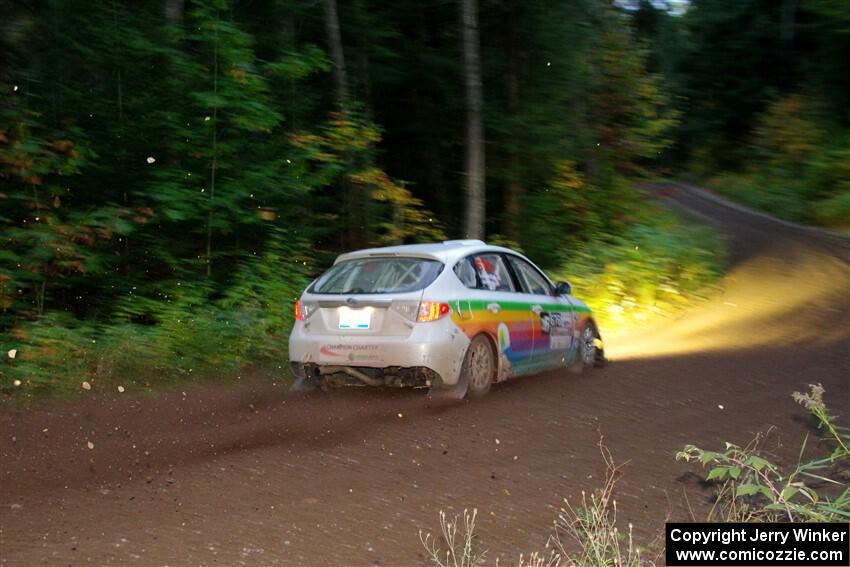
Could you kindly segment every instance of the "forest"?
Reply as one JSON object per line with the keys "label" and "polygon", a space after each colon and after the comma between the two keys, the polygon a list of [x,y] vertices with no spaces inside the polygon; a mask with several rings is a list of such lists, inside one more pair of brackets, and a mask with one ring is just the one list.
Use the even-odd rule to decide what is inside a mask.
{"label": "forest", "polygon": [[470,237],[519,248],[554,277],[570,280],[611,327],[634,323],[700,296],[724,267],[721,240],[658,206],[640,188],[642,181],[677,180],[698,184],[786,219],[844,232],[850,227],[850,6],[843,0],[619,0],[347,0],[3,0],[0,11],[0,393],[3,401],[121,383],[148,387],[180,379],[256,371],[283,377],[293,302],[306,284],[342,251],[371,246]]}

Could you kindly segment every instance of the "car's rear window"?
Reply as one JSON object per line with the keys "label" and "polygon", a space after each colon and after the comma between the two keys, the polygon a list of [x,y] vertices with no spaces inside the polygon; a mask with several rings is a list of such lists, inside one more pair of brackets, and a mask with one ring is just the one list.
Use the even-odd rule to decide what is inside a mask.
{"label": "car's rear window", "polygon": [[366,294],[401,293],[421,290],[433,282],[444,266],[440,261],[419,258],[383,257],[381,258],[360,258],[341,262],[328,269],[311,287],[309,292],[319,294]]}

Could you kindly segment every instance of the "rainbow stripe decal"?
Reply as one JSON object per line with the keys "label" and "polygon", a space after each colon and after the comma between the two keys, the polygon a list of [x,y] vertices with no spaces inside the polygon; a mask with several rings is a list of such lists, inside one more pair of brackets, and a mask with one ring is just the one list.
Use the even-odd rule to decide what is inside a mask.
{"label": "rainbow stripe decal", "polygon": [[[579,335],[590,316],[590,310],[582,306],[572,306],[560,303],[523,302],[479,299],[469,300],[462,299],[449,302],[452,307],[451,319],[471,339],[481,333],[489,334],[499,349],[499,381],[515,376],[537,372],[547,369],[561,367],[571,364],[576,356]],[[532,310],[536,305],[543,309],[539,314]]]}

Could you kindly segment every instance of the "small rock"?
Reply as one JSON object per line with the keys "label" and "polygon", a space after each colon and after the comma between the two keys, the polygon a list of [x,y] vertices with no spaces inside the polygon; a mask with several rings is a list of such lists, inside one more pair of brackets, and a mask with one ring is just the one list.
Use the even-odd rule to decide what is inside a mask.
{"label": "small rock", "polygon": [[91,384],[87,381],[83,381],[81,385],[83,389],[88,391],[92,389],[92,388]]}

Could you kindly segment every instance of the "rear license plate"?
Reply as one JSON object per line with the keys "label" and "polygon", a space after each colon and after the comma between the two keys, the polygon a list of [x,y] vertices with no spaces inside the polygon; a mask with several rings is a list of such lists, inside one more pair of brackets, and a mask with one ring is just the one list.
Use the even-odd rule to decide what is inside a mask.
{"label": "rear license plate", "polygon": [[339,311],[339,329],[352,329],[365,330],[370,328],[371,316],[371,310],[367,309],[353,309],[342,307]]}

